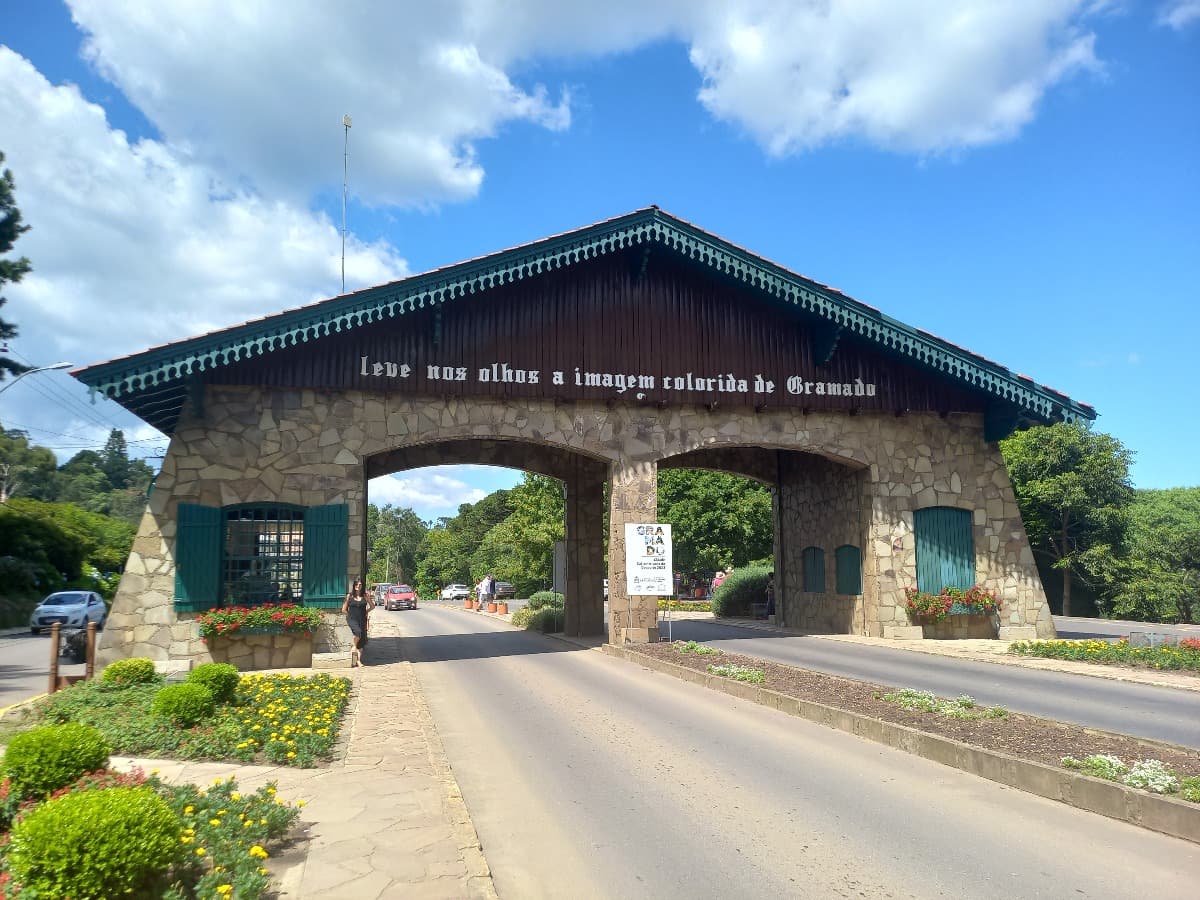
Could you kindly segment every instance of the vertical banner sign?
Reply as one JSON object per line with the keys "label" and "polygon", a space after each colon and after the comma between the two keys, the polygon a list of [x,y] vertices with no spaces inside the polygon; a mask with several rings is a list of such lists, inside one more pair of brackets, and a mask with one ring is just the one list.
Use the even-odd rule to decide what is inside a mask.
{"label": "vertical banner sign", "polygon": [[626,524],[625,526],[625,547],[627,592],[628,596],[643,595],[654,595],[671,596],[674,590],[671,524]]}

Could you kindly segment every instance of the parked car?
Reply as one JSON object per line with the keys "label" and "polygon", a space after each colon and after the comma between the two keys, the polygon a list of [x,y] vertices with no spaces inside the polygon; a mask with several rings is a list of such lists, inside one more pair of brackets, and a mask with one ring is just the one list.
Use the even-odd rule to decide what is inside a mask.
{"label": "parked car", "polygon": [[443,588],[440,595],[442,601],[447,602],[459,602],[468,599],[471,595],[471,590],[466,584],[451,584]]}
{"label": "parked car", "polygon": [[383,605],[386,599],[388,589],[392,587],[392,583],[377,583],[374,588],[375,595],[374,598],[376,605]]}
{"label": "parked car", "polygon": [[418,598],[414,589],[406,584],[394,584],[389,587],[385,598],[384,605],[386,610],[416,609],[418,604]]}
{"label": "parked car", "polygon": [[507,600],[515,598],[516,591],[514,585],[510,583],[501,581],[497,581],[495,585],[495,595],[498,600]]}
{"label": "parked car", "polygon": [[85,628],[88,622],[96,622],[98,630],[103,628],[107,615],[107,608],[99,593],[88,591],[64,591],[53,593],[44,598],[33,611],[30,618],[30,632],[38,635],[43,628],[48,628],[55,622],[69,628]]}

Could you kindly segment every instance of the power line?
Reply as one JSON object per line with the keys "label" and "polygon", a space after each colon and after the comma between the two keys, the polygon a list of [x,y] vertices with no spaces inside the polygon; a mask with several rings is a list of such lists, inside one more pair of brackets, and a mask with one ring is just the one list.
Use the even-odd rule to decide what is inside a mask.
{"label": "power line", "polygon": [[[94,424],[101,427],[119,428],[115,421],[100,409],[86,404],[52,380],[48,382],[39,382],[29,381],[30,385],[35,391],[48,400],[62,405],[74,414],[80,416]],[[11,353],[27,365],[33,364],[25,355],[11,348]]]}

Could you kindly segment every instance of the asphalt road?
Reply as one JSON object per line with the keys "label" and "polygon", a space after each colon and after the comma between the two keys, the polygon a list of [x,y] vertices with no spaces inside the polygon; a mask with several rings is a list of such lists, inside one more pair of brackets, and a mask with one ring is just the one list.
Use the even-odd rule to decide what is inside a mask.
{"label": "asphalt road", "polygon": [[643,669],[639,666],[453,609],[430,606],[400,615],[405,657],[411,659],[484,848],[501,898],[690,898],[771,897],[1139,898],[1191,896],[1200,866],[1200,847],[1027,795],[939,765]]}
{"label": "asphalt road", "polygon": [[722,649],[809,669],[889,686],[920,689],[951,697],[966,694],[987,705],[1000,705],[1015,711],[1200,749],[1200,692],[1189,691],[967,660],[740,627],[702,620],[676,620],[672,626],[674,640],[697,640]]}
{"label": "asphalt road", "polygon": [[[0,636],[0,709],[47,691],[50,660],[50,640],[48,634],[32,635],[26,630],[19,633]],[[61,658],[59,670],[61,675],[82,675],[87,667],[83,664],[69,664]]]}

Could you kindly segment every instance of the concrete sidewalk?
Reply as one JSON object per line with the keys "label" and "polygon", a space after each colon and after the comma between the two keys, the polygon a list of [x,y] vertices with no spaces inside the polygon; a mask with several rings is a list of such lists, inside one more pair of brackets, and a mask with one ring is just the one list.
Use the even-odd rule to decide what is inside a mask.
{"label": "concrete sidewalk", "polygon": [[165,760],[113,758],[115,768],[138,766],[172,783],[210,784],[214,779],[233,776],[241,786],[254,789],[269,781],[277,781],[279,797],[290,803],[305,800],[300,819],[302,838],[268,862],[282,898],[289,900],[381,900],[404,897],[452,900],[496,897],[489,869],[411,665],[400,658],[399,627],[383,619],[373,624],[364,666],[330,673],[350,677],[354,683],[341,741],[344,756],[326,768],[303,769]]}

